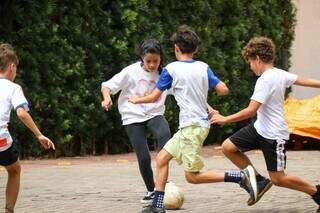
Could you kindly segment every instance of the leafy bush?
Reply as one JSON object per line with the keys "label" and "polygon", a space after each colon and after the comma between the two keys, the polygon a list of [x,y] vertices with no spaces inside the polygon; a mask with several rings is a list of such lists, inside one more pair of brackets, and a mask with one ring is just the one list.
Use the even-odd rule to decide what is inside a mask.
{"label": "leafy bush", "polygon": [[[246,106],[253,89],[255,78],[241,57],[241,49],[250,38],[257,35],[270,36],[277,45],[277,53],[276,65],[285,68],[289,68],[290,48],[293,37],[293,29],[295,21],[295,10],[290,0],[283,1],[269,0],[228,0],[177,1],[171,0],[125,0],[59,1],[55,0],[25,1],[2,0],[0,4],[0,41],[11,43],[17,50],[20,60],[17,82],[23,86],[25,94],[31,105],[31,113],[44,133],[53,139],[58,149],[57,155],[67,155],[113,153],[128,152],[132,149],[121,125],[120,116],[116,107],[116,97],[114,97],[114,107],[108,114],[102,110],[100,104],[101,100],[100,85],[102,81],[110,78],[124,67],[138,59],[134,51],[137,44],[146,37],[155,37],[161,41],[166,51],[166,63],[174,61],[173,47],[169,39],[178,26],[188,23],[199,35],[202,43],[195,58],[207,62],[215,71],[220,78],[228,84],[231,94],[226,97],[219,97],[214,93],[210,93],[208,102],[224,114],[230,114]],[[22,157],[37,156],[43,154],[37,144],[31,142],[34,138],[20,122],[14,117],[9,127],[15,139],[21,142]],[[213,128],[206,143],[220,142],[245,123]],[[168,98],[166,116],[173,131],[177,130],[178,122],[177,117],[178,109],[173,98]]]}

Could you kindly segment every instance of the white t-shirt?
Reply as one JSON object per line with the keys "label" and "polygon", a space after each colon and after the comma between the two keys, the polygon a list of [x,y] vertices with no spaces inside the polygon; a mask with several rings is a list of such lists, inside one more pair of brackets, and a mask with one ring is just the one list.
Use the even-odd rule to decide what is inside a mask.
{"label": "white t-shirt", "polygon": [[121,92],[118,101],[118,108],[122,118],[123,125],[127,125],[133,123],[143,122],[152,118],[158,115],[163,115],[165,110],[165,105],[164,105],[167,93],[163,93],[159,99],[155,103],[137,104],[133,104],[127,101],[129,96],[144,96],[151,93],[155,87],[159,76],[158,72],[148,72],[143,69],[140,62],[137,62],[126,67],[119,73],[114,76],[109,80],[102,83],[102,87],[106,87],[110,89],[112,94],[115,94],[121,90]]}
{"label": "white t-shirt", "polygon": [[20,107],[25,107],[23,108],[28,109],[28,103],[24,95],[21,87],[17,84],[13,82],[3,78],[0,78],[0,133],[0,151],[4,151],[10,147],[12,143],[12,139],[8,130],[7,127],[10,120],[10,115],[12,108],[16,109]]}
{"label": "white t-shirt", "polygon": [[206,63],[199,61],[191,60],[189,61],[176,61],[168,64],[161,74],[160,78],[157,84],[157,88],[162,91],[164,91],[171,88],[174,96],[180,108],[179,119],[179,128],[194,125],[209,128],[210,124],[208,119],[207,104],[207,100],[208,90],[215,87],[220,81],[214,74],[210,67]]}
{"label": "white t-shirt", "polygon": [[284,98],[286,89],[293,85],[297,78],[297,75],[293,74],[277,68],[273,68],[264,72],[258,79],[255,86],[254,92],[251,99],[261,103],[261,105],[257,112],[257,119],[254,126],[259,134],[265,138],[277,140],[277,139],[288,140],[289,138],[289,133],[287,125],[284,114]]}

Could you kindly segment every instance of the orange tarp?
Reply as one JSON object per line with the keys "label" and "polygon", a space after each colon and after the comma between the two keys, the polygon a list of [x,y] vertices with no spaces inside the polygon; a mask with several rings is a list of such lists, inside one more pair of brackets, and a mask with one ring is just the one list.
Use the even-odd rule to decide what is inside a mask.
{"label": "orange tarp", "polygon": [[315,98],[304,100],[299,100],[291,98],[290,97],[286,99],[284,108],[285,110],[285,115],[288,125],[290,133],[298,135],[320,139],[320,96],[313,97]]}

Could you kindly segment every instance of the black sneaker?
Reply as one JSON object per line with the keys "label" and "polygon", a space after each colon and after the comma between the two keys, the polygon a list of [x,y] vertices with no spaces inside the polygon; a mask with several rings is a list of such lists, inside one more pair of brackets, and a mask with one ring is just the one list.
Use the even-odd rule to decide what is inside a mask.
{"label": "black sneaker", "polygon": [[312,197],[312,199],[319,205],[319,209],[318,207],[317,213],[320,213],[320,185],[316,185],[317,191]]}
{"label": "black sneaker", "polygon": [[[312,197],[315,202],[319,205],[320,205],[320,185],[316,185],[317,191]],[[320,210],[320,207],[319,208]]]}
{"label": "black sneaker", "polygon": [[257,200],[257,185],[255,173],[253,168],[250,164],[248,167],[242,170],[241,171],[242,175],[243,173],[243,177],[240,183],[239,182],[240,187],[244,188],[249,194],[250,196],[250,198],[248,199]]}
{"label": "black sneaker", "polygon": [[265,193],[272,187],[272,183],[270,179],[263,177],[263,179],[262,180],[257,182],[257,199],[255,200],[250,197],[247,202],[247,203],[249,206],[253,205],[259,201],[264,194]]}
{"label": "black sneaker", "polygon": [[166,213],[164,206],[163,208],[153,208],[150,204],[149,206],[145,206],[142,211],[142,213]]}
{"label": "black sneaker", "polygon": [[153,200],[155,195],[154,192],[147,192],[146,195],[139,201],[143,204],[152,204]]}

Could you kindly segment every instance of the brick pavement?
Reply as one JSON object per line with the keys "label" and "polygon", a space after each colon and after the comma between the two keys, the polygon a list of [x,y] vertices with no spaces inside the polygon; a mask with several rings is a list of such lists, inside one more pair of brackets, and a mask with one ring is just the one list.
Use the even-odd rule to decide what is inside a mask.
{"label": "brick pavement", "polygon": [[[141,211],[140,199],[144,193],[144,187],[137,168],[137,163],[134,159],[134,154],[101,157],[46,160],[22,161],[22,180],[20,193],[16,207],[16,213],[93,213],[133,213]],[[317,205],[305,194],[273,186],[269,192],[255,206],[249,207],[245,204],[248,196],[244,191],[235,184],[227,183],[222,183],[195,185],[185,182],[182,167],[173,162],[170,166],[170,179],[184,189],[185,201],[181,210],[166,212],[173,213],[184,213],[188,212],[203,213],[225,212],[274,213],[278,212],[285,213],[315,212]],[[292,151],[288,153],[287,173],[301,175],[311,181],[319,183],[320,179],[320,151]],[[231,163],[217,152],[213,155],[207,152],[204,159],[206,165],[205,170],[213,169],[219,171],[231,170],[235,168]],[[263,157],[260,152],[253,152],[248,155],[262,174],[266,174]],[[4,206],[4,195],[6,176],[4,169],[0,167],[0,206]]]}

